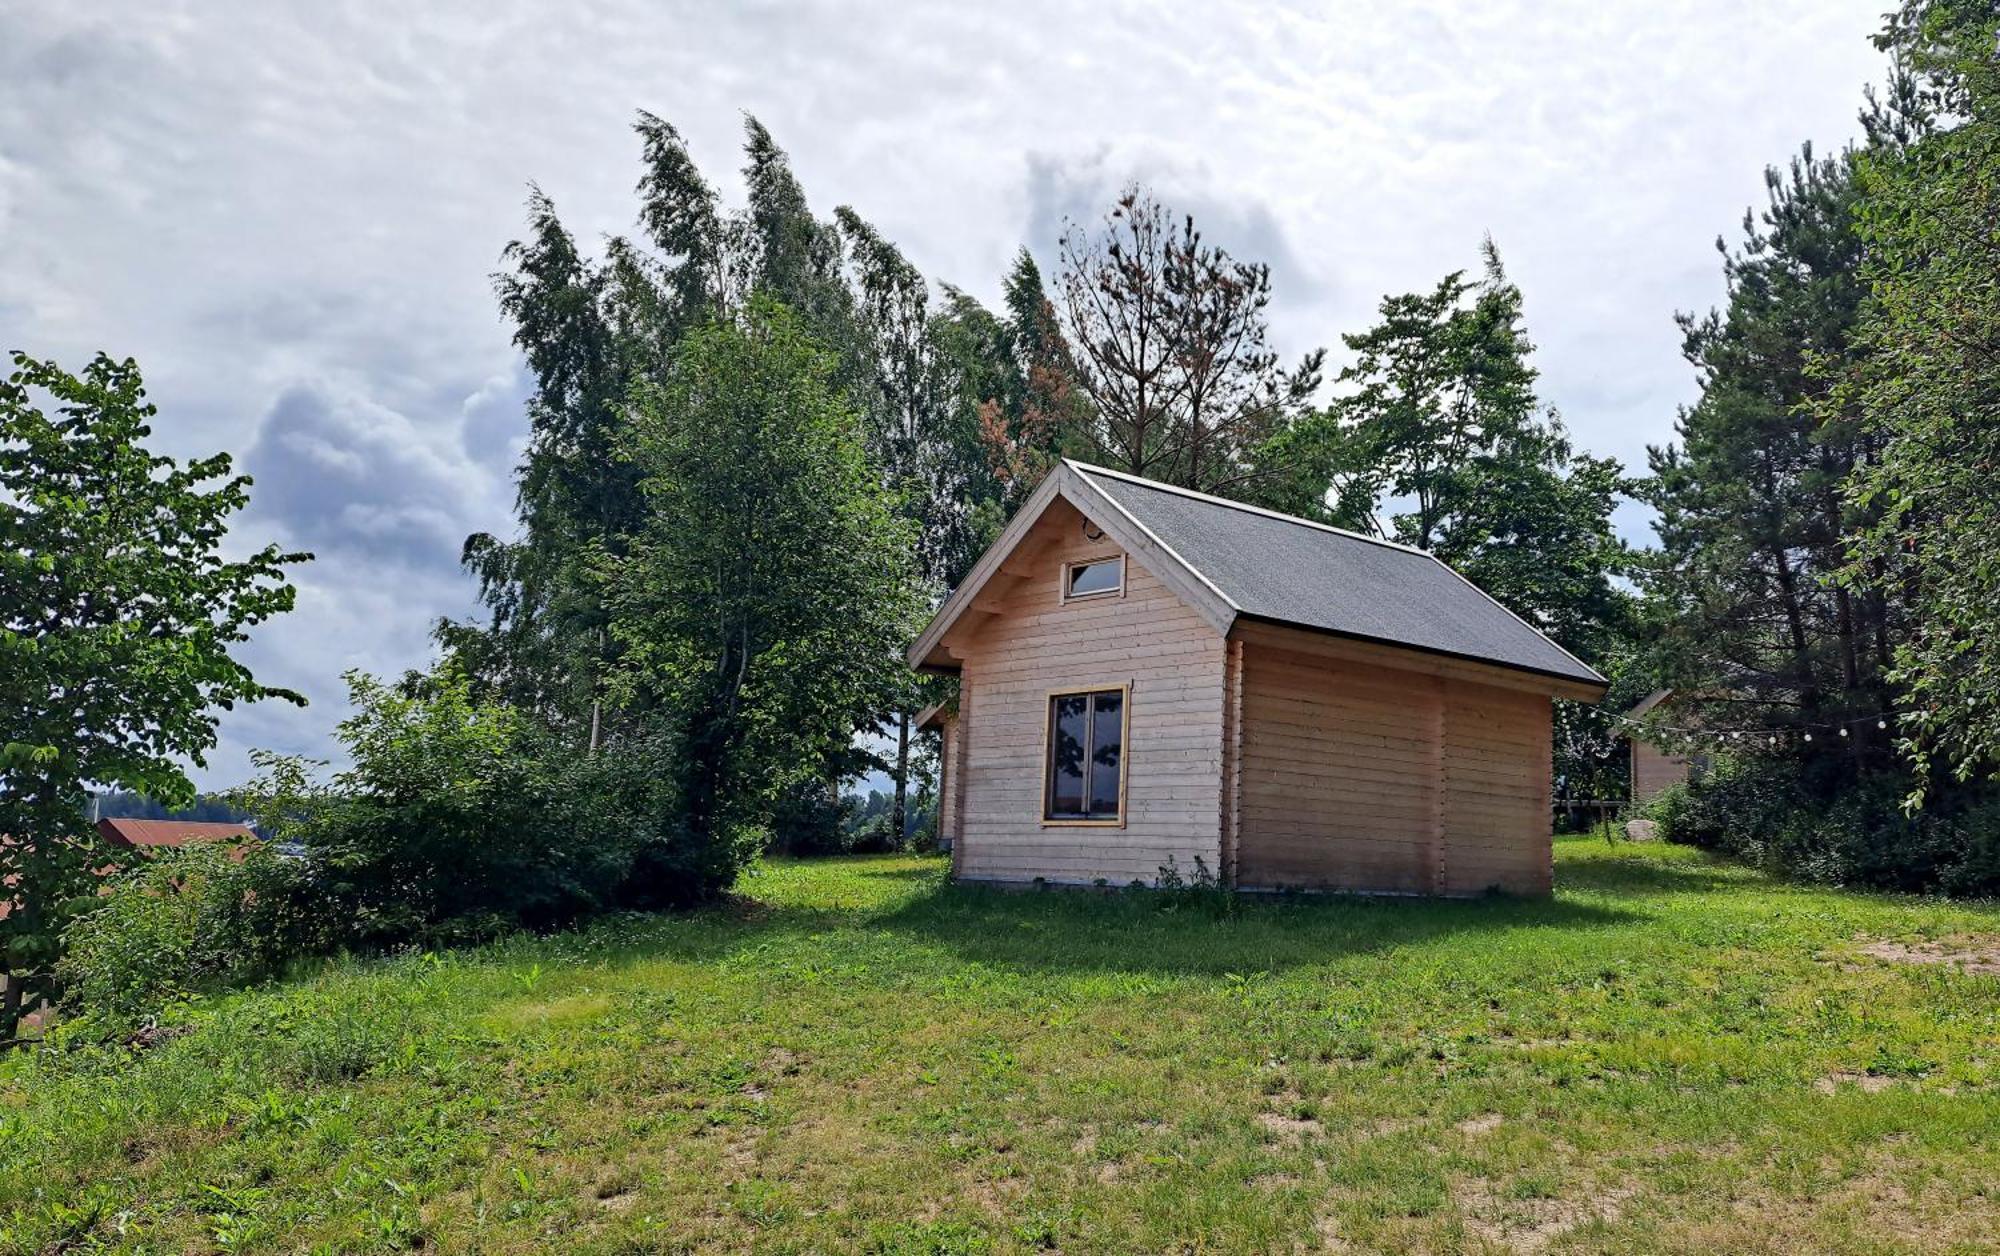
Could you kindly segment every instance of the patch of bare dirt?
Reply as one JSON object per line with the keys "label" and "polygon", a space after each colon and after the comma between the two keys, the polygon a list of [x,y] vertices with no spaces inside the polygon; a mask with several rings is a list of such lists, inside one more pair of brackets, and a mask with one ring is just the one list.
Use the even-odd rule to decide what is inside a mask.
{"label": "patch of bare dirt", "polygon": [[1297,1146],[1307,1137],[1316,1137],[1325,1133],[1324,1124],[1314,1117],[1299,1114],[1306,1104],[1303,1096],[1291,1089],[1281,1089],[1266,1096],[1264,1109],[1256,1114],[1254,1119],[1273,1140]]}
{"label": "patch of bare dirt", "polygon": [[1766,1183],[1752,1183],[1724,1209],[1710,1208],[1675,1233],[1680,1250],[1743,1250],[1745,1234],[1754,1233],[1763,1240],[1757,1251],[1812,1251],[1830,1222],[1856,1234],[1867,1234],[1886,1249],[1917,1251],[1986,1250],[2000,1221],[2000,1202],[1975,1185],[1967,1193],[1920,1173],[1918,1191],[1905,1186],[1903,1173],[1887,1154],[1849,1179],[1802,1193],[1779,1192]]}
{"label": "patch of bare dirt", "polygon": [[1935,941],[1914,944],[1894,941],[1874,941],[1857,948],[1860,953],[1889,963],[1919,965],[1942,965],[1954,967],[1967,974],[2000,975],[2000,938],[1988,936],[1974,936],[1955,939],[1949,942]]}
{"label": "patch of bare dirt", "polygon": [[1498,1195],[1489,1181],[1472,1182],[1454,1194],[1467,1231],[1486,1243],[1518,1252],[1540,1252],[1573,1230],[1595,1221],[1616,1219],[1625,1203],[1637,1193],[1637,1186],[1621,1185],[1600,1192],[1589,1200],[1541,1198],[1515,1200]]}
{"label": "patch of bare dirt", "polygon": [[1898,1082],[1892,1077],[1848,1070],[1836,1070],[1814,1081],[1814,1089],[1824,1094],[1833,1094],[1843,1087],[1851,1086],[1866,1093],[1876,1093],[1893,1087]]}
{"label": "patch of bare dirt", "polygon": [[1455,1127],[1458,1132],[1469,1135],[1483,1135],[1497,1129],[1503,1122],[1501,1115],[1496,1113],[1486,1113],[1458,1122]]}
{"label": "patch of bare dirt", "polygon": [[1364,1138],[1378,1138],[1391,1136],[1413,1128],[1418,1122],[1405,1118],[1382,1118],[1356,1128],[1354,1132]]}
{"label": "patch of bare dirt", "polygon": [[1346,1253],[1355,1249],[1341,1236],[1336,1219],[1330,1216],[1321,1219],[1315,1227],[1320,1251],[1334,1253]]}
{"label": "patch of bare dirt", "polygon": [[1266,1111],[1258,1113],[1255,1118],[1256,1122],[1279,1141],[1296,1144],[1308,1137],[1316,1137],[1324,1133],[1324,1126],[1315,1118],[1297,1116],[1281,1112]]}
{"label": "patch of bare dirt", "polygon": [[1013,1216],[1021,1199],[1026,1194],[1027,1184],[1019,1177],[1000,1178],[980,1176],[970,1180],[964,1193],[971,1201],[992,1216],[1003,1219]]}
{"label": "patch of bare dirt", "polygon": [[131,1034],[125,1040],[124,1045],[135,1050],[149,1050],[191,1033],[190,1027],[177,1025],[164,1025],[149,1023]]}

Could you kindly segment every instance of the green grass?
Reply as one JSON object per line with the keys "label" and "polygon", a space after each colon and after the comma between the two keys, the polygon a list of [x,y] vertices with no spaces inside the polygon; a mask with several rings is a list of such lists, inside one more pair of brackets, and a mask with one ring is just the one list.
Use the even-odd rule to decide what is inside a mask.
{"label": "green grass", "polygon": [[1006,892],[945,886],[938,860],[883,858],[771,864],[744,882],[745,902],[689,917],[612,920],[574,934],[448,955],[353,963],[180,1013],[191,1032],[131,1056],[18,1057],[0,1068],[0,1250],[828,1251],[1503,1250],[1862,1251],[1983,1249],[2000,1224],[2000,978],[1861,956],[1868,940],[1943,940],[2000,935],[2000,909],[1786,886],[1689,851],[1578,840],[1558,843],[1558,896],[1545,902],[1245,901],[1233,914],[1157,896]]}

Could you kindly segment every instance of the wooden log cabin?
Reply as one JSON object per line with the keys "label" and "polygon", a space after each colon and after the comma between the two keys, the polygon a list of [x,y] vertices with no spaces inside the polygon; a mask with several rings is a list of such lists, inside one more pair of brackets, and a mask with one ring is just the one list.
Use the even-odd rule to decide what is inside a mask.
{"label": "wooden log cabin", "polygon": [[[1632,802],[1644,802],[1670,786],[1687,781],[1698,767],[1695,759],[1668,748],[1650,738],[1642,731],[1629,736],[1629,791]],[[1655,712],[1665,715],[1673,697],[1672,689],[1662,689],[1650,694],[1627,712],[1626,720],[1636,722]]]}
{"label": "wooden log cabin", "polygon": [[1449,895],[1550,892],[1551,699],[1599,700],[1606,680],[1426,552],[1081,463],[1063,462],[1047,478],[947,600],[908,654],[912,667],[959,678],[957,706],[926,715],[942,734],[940,826],[960,880],[1123,885],[1204,871],[1240,889],[1303,889]]}

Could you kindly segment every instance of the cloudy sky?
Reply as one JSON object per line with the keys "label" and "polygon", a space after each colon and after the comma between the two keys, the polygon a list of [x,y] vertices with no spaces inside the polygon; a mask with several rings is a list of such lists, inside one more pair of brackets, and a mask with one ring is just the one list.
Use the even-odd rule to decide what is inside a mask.
{"label": "cloudy sky", "polygon": [[[1639,465],[1693,391],[1671,316],[1719,298],[1714,240],[1762,198],[1762,169],[1808,140],[1829,149],[1851,138],[1861,90],[1881,69],[1869,42],[1884,0],[1414,0],[1392,4],[691,4],[572,0],[562,3],[0,3],[0,344],[81,365],[98,348],[139,359],[160,409],[158,441],[182,456],[228,449],[257,479],[243,544],[277,540],[319,555],[299,576],[300,608],[251,647],[260,676],[311,695],[310,710],[269,705],[231,715],[202,783],[241,780],[249,746],[325,753],[348,666],[392,673],[427,659],[429,623],[472,607],[455,557],[468,531],[507,529],[526,383],[488,288],[503,245],[519,231],[526,184],[538,181],[585,240],[631,229],[638,157],[629,121],[643,107],[676,123],[711,176],[736,198],[742,114],[756,114],[787,149],[819,211],[852,203],[931,275],[991,300],[1008,257],[1023,242],[1047,258],[1065,216],[1095,217],[1122,183],[1139,178],[1202,220],[1211,239],[1274,266],[1278,342],[1295,353],[1364,327],[1377,300],[1475,263],[1481,234],[1491,232],[1525,295],[1546,393],[1589,448]],[[1645,521],[1629,508],[1620,521],[1639,540]]]}

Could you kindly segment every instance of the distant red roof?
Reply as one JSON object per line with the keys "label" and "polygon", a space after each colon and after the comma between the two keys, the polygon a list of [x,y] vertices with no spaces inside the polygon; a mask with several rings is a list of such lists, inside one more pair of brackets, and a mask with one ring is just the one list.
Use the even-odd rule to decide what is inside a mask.
{"label": "distant red roof", "polygon": [[160,820],[129,818],[99,819],[97,826],[100,834],[115,845],[136,849],[183,846],[192,843],[255,840],[255,834],[242,823]]}

